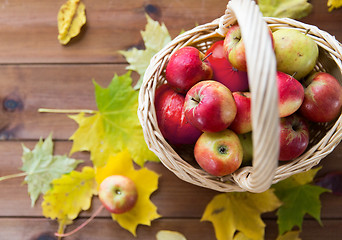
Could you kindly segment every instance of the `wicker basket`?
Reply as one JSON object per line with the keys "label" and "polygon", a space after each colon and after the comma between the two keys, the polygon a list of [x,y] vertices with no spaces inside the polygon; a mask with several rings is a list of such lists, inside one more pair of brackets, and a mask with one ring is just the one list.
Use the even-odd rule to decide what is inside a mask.
{"label": "wicker basket", "polygon": [[[210,23],[198,26],[182,34],[177,37],[153,57],[145,74],[143,83],[140,90],[138,115],[143,129],[145,139],[149,147],[160,159],[165,166],[182,180],[200,186],[223,192],[241,191],[260,192],[267,190],[271,185],[292,175],[310,169],[316,165],[338,145],[342,137],[341,120],[342,114],[336,121],[324,124],[311,124],[310,129],[310,142],[307,151],[297,159],[280,165],[278,161],[279,147],[279,124],[276,83],[276,62],[267,27],[267,24],[272,31],[283,28],[293,28],[305,33],[310,28],[308,35],[319,45],[319,57],[315,69],[328,72],[342,82],[342,48],[340,43],[332,36],[314,26],[290,19],[268,18],[263,17],[254,1],[250,0],[231,0],[228,4],[224,15]],[[184,160],[186,156],[175,150],[163,137],[158,127],[154,103],[155,89],[166,81],[164,73],[166,65],[171,55],[178,49],[187,45],[195,46],[204,52],[216,41],[224,38],[227,27],[237,22],[240,26],[246,49],[249,82],[252,99],[252,122],[253,130],[252,134],[254,154],[252,166],[244,167],[225,177],[215,177],[209,174],[190,161]]]}

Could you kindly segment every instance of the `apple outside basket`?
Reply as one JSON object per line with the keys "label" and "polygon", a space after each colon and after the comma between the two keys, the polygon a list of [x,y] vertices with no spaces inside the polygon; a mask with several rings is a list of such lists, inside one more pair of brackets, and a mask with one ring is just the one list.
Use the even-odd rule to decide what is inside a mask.
{"label": "apple outside basket", "polygon": [[[144,76],[144,80],[139,93],[139,101],[138,116],[143,129],[145,140],[148,146],[159,158],[166,167],[182,180],[200,186],[222,192],[234,192],[238,191],[261,192],[266,190],[273,184],[294,174],[309,170],[316,165],[338,145],[342,137],[341,114],[336,121],[327,123],[310,125],[310,142],[306,152],[298,158],[283,164],[278,162],[279,146],[279,140],[278,93],[276,79],[276,61],[267,26],[273,31],[286,28],[296,29],[304,33],[310,28],[308,35],[319,45],[319,55],[315,70],[328,72],[342,82],[342,48],[340,43],[332,36],[314,26],[302,23],[298,21],[286,18],[279,18],[263,17],[256,3],[251,0],[232,0],[227,3],[227,8],[223,16],[209,23],[198,26],[178,36],[152,58]],[[252,123],[253,157],[252,166],[242,167],[232,174],[222,177],[216,177],[209,174],[192,162],[184,160],[187,154],[181,154],[177,151],[165,140],[158,127],[154,103],[155,93],[156,88],[166,82],[165,75],[165,69],[170,56],[178,49],[188,45],[193,46],[204,52],[216,41],[224,38],[229,26],[237,22],[240,26],[245,45],[252,104]]]}

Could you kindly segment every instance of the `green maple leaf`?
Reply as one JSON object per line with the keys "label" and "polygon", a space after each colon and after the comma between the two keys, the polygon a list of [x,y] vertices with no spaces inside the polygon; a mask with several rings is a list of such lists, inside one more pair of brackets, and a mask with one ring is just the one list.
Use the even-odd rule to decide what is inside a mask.
{"label": "green maple leaf", "polygon": [[33,207],[37,199],[41,193],[45,193],[51,188],[51,184],[52,180],[58,178],[64,174],[71,172],[81,161],[66,157],[68,156],[53,155],[53,145],[52,138],[51,134],[43,141],[41,138],[32,151],[22,144],[23,152],[22,158],[23,164],[21,170],[25,172],[26,176],[25,181],[28,185],[28,191],[30,195],[31,200],[31,204]]}
{"label": "green maple leaf", "polygon": [[321,224],[320,216],[321,208],[320,195],[325,192],[328,192],[329,190],[321,187],[309,184],[313,181],[313,179],[319,168],[313,169],[306,172],[300,173],[293,176],[274,185],[275,193],[279,199],[283,202],[282,206],[278,209],[277,213],[278,219],[279,234],[281,235],[286,232],[292,230],[293,226],[298,226],[301,230],[304,216],[307,214],[311,215],[314,218]]}
{"label": "green maple leaf", "polygon": [[212,201],[208,204],[202,217],[201,221],[206,220],[212,222],[215,230],[216,238],[219,240],[244,239],[258,240],[264,237],[265,224],[261,218],[261,214],[265,212],[273,211],[280,206],[280,202],[271,189],[261,193],[250,193],[246,192],[240,193],[236,192],[219,194],[214,197]]}
{"label": "green maple leaf", "polygon": [[139,89],[143,80],[144,73],[149,65],[151,58],[167,44],[171,41],[170,35],[165,25],[163,24],[159,25],[158,21],[154,21],[150,16],[146,15],[147,21],[145,31],[140,31],[145,45],[145,50],[140,50],[136,48],[133,48],[127,51],[119,51],[126,59],[129,64],[130,64],[127,68],[128,70],[132,70],[137,72],[140,76],[140,78],[137,83],[134,87],[134,89]]}
{"label": "green maple leaf", "polygon": [[137,115],[138,105],[138,92],[131,88],[132,80],[129,72],[121,76],[115,75],[108,87],[109,88],[103,88],[94,82],[95,88],[96,101],[98,109],[93,115],[87,116],[83,113],[70,117],[76,121],[79,125],[77,131],[70,137],[73,141],[73,145],[71,153],[78,151],[90,151],[92,160],[95,166],[99,167],[105,164],[109,155],[116,154],[126,149],[129,151],[135,162],[141,166],[148,160],[153,161],[159,161],[154,153],[149,150],[144,139],[142,128]]}
{"label": "green maple leaf", "polygon": [[276,17],[283,18],[287,17],[288,18],[299,19],[304,17],[308,15],[312,10],[312,5],[306,0],[258,0],[258,3],[260,10],[265,17]]}

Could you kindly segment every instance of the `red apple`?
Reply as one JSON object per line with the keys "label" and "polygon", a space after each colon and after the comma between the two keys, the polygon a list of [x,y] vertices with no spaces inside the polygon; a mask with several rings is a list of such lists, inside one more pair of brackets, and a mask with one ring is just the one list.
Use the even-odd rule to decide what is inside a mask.
{"label": "red apple", "polygon": [[238,91],[246,91],[249,89],[247,72],[238,70],[232,66],[230,62],[226,58],[223,45],[224,41],[225,40],[221,40],[214,43],[207,51],[205,55],[208,56],[208,60],[212,68],[213,72],[213,79],[223,84],[227,87],[233,92]]}
{"label": "red apple", "polygon": [[231,92],[227,87],[220,83],[216,81],[212,80],[205,80],[207,81],[202,81],[196,84],[190,89],[186,95],[185,99],[184,108],[185,116],[191,124],[202,131],[212,132],[216,132],[221,131],[225,129],[231,124],[235,117],[237,111],[235,102]]}
{"label": "red apple", "polygon": [[277,73],[278,93],[279,100],[278,104],[279,110],[279,116],[281,117],[285,117],[290,115],[297,111],[300,107],[303,101],[304,97],[304,89],[301,83],[298,81],[293,77],[287,74],[278,71]]}
{"label": "red apple", "polygon": [[213,133],[205,132],[200,136],[195,145],[194,152],[195,159],[202,169],[211,174],[215,176],[222,176],[230,174],[237,170],[240,166],[242,161],[243,155],[243,149],[239,139],[237,135],[232,131],[226,128],[225,130],[218,132]]}
{"label": "red apple", "polygon": [[235,118],[234,120],[229,127],[229,128],[235,132],[235,133],[240,134],[246,133],[252,131],[251,109],[251,96],[250,92],[233,92],[233,96],[236,104],[237,109],[237,113]]}
{"label": "red apple", "polygon": [[183,95],[178,93],[171,89],[169,85],[165,84],[157,88],[155,98],[155,106],[158,125],[163,136],[167,140],[172,144],[194,144],[202,132],[190,124],[185,117],[183,108],[185,99]]}
{"label": "red apple", "polygon": [[[226,57],[230,62],[232,66],[241,71],[247,71],[247,67],[245,51],[245,46],[241,35],[241,31],[239,25],[236,24],[231,26],[228,30],[223,43]],[[269,34],[271,38],[272,45],[274,48],[274,43],[272,31],[269,28]]]}
{"label": "red apple", "polygon": [[312,74],[304,83],[305,89],[304,101],[300,109],[300,113],[309,120],[315,122],[328,122],[333,120],[338,117],[341,112],[342,100],[342,88],[340,84],[336,78],[331,75],[327,73],[321,72]]}
{"label": "red apple", "polygon": [[108,211],[115,214],[119,214],[124,213],[132,209],[136,203],[138,197],[138,193],[134,182],[129,178],[125,176],[121,175],[113,175],[104,179],[101,183],[99,189],[99,198],[101,202]]}
{"label": "red apple", "polygon": [[185,94],[193,85],[202,80],[211,79],[213,74],[212,70],[209,63],[206,58],[204,61],[205,55],[196,48],[191,46],[187,46],[179,49],[171,56],[167,65],[165,74],[168,84],[177,92]]}
{"label": "red apple", "polygon": [[296,114],[280,119],[280,144],[279,161],[288,161],[298,157],[305,151],[308,145],[309,141],[309,132],[308,125],[303,117]]}

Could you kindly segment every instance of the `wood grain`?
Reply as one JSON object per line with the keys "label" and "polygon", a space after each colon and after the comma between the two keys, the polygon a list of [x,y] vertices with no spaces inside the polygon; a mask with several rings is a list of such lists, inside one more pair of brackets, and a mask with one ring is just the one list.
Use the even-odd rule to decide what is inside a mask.
{"label": "wood grain", "polygon": [[[108,218],[97,218],[76,234],[67,238],[71,240],[91,240],[96,239],[107,240],[118,240],[127,239],[148,240],[155,239],[155,234],[160,230],[166,230],[177,231],[183,234],[189,240],[193,240],[204,239],[208,240],[215,239],[215,234],[211,222],[202,222],[198,219],[158,219],[152,222],[151,227],[140,225],[137,229],[137,236],[136,238],[128,232],[120,228],[117,223]],[[54,239],[53,234],[57,230],[58,226],[55,221],[39,218],[15,218],[0,218],[0,239],[4,239],[21,240],[25,239],[29,240]],[[312,220],[305,221],[303,225],[303,231],[301,234],[301,239],[327,239],[336,240],[341,238],[342,234],[341,224],[342,220],[329,220],[323,220],[323,226]],[[265,235],[265,240],[275,240],[278,234],[277,227],[275,220],[266,219],[265,222],[266,226]],[[73,226],[67,227],[68,232],[86,220],[80,219],[75,221]]]}
{"label": "wood grain", "polygon": [[[57,13],[64,0],[50,1],[31,0],[25,5],[19,0],[4,1],[1,2],[0,11],[0,63],[117,63],[124,62],[124,58],[116,51],[130,48],[134,46],[141,48],[143,44],[140,34],[146,23],[145,13],[149,14],[155,19],[165,23],[173,38],[183,30],[191,29],[197,24],[209,22],[223,15],[227,1],[218,0],[204,1],[191,0],[183,1],[161,1],[127,0],[124,5],[119,1],[98,1],[84,0],[86,7],[87,23],[79,36],[66,46],[61,46],[57,39]],[[326,1],[313,0],[313,12],[306,18],[301,21],[315,25],[324,30],[336,35],[337,40],[342,41],[342,33],[339,25],[334,23],[341,20],[341,9],[329,13],[326,6]]]}
{"label": "wood grain", "polygon": [[[216,0],[175,0],[171,1],[159,0],[103,0],[99,1],[83,0],[86,6],[87,22],[79,36],[75,38],[66,46],[60,45],[57,39],[57,12],[65,0],[50,1],[28,0],[24,3],[20,0],[2,0],[0,5],[0,100],[2,105],[0,109],[0,176],[19,173],[21,165],[22,143],[32,149],[40,137],[46,138],[52,131],[55,143],[55,154],[60,155],[68,154],[73,143],[68,140],[78,125],[65,114],[38,113],[38,108],[65,109],[96,109],[92,79],[104,87],[108,86],[115,72],[120,75],[126,72],[127,62],[117,51],[136,47],[140,49],[145,48],[140,33],[146,25],[146,12],[154,19],[165,23],[172,37],[197,25],[212,21],[223,14],[228,1]],[[113,222],[108,212],[104,211],[90,224],[76,235],[67,239],[73,240],[118,239],[153,239],[158,230],[167,229],[182,232],[189,240],[205,239],[216,239],[211,222],[199,222],[205,207],[212,198],[219,193],[189,184],[179,179],[160,163],[148,163],[147,167],[161,175],[159,179],[159,188],[151,197],[152,202],[158,207],[158,213],[164,217],[152,222],[151,227],[139,226],[136,238]],[[57,222],[43,217],[40,205],[42,201],[40,197],[35,207],[31,208],[27,188],[22,177],[0,182],[0,239],[27,240],[57,239],[52,236],[57,227]],[[319,225],[312,217],[306,216],[303,224],[302,239],[342,239],[342,197],[326,193],[321,196],[323,226]],[[340,25],[342,18],[342,8],[331,12],[327,10],[326,1],[312,0],[313,10],[311,14],[300,21],[317,26],[335,36],[341,43],[342,39],[342,29]],[[321,162],[322,168],[319,172],[319,177],[331,171],[342,171],[342,146],[341,144]],[[276,213],[267,213],[262,216],[267,225],[265,239],[274,240],[277,235]],[[83,211],[70,229],[76,227],[92,214],[100,205],[98,198],[94,197],[91,210]],[[78,169],[91,164],[88,152],[76,153],[71,157],[84,160]],[[139,75],[132,73],[133,80],[137,81]]]}
{"label": "wood grain", "polygon": [[0,53],[0,63],[112,63],[124,62],[124,58],[116,51],[130,48],[134,46],[143,47],[140,31],[144,29],[146,22],[145,13],[149,14],[155,19],[165,23],[168,27],[171,35],[175,37],[183,29],[191,29],[196,23],[201,24],[215,19],[224,13],[226,2],[221,0],[203,1],[199,5],[197,0],[183,1],[157,1],[129,0],[123,4],[119,1],[96,1],[84,0],[86,7],[87,22],[81,34],[66,46],[61,46],[57,39],[57,13],[60,6],[66,1],[60,0],[51,2],[47,1],[31,0],[25,5],[20,0],[4,1],[0,7]]}

